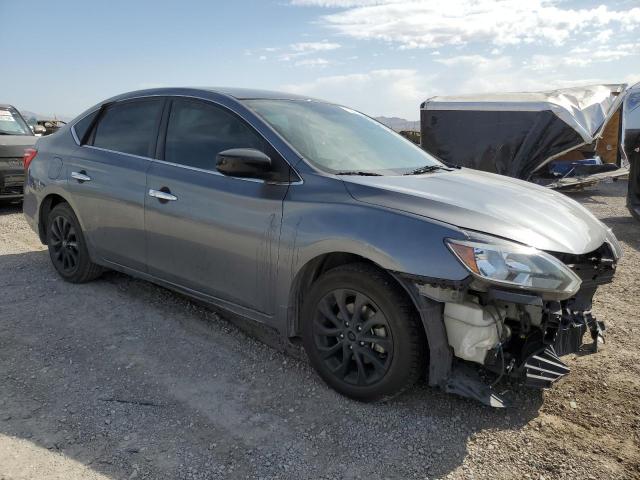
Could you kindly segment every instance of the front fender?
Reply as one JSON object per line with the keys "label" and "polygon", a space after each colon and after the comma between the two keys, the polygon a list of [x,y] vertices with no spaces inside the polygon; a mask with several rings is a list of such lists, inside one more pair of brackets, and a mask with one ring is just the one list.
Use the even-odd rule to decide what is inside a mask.
{"label": "front fender", "polygon": [[296,210],[294,214],[284,214],[281,239],[282,267],[288,270],[288,277],[292,280],[309,261],[324,254],[338,252],[354,254],[365,258],[388,270],[409,275],[459,282],[468,276],[468,272],[449,251],[444,242],[445,238],[465,238],[465,234],[457,228],[418,216],[353,201],[342,204],[306,204],[306,208]]}

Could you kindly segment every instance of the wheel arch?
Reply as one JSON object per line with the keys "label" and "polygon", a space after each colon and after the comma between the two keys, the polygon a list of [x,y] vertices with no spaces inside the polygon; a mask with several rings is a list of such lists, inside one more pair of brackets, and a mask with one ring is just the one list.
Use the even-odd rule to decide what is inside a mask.
{"label": "wheel arch", "polygon": [[69,204],[69,201],[63,196],[58,193],[50,193],[44,197],[40,204],[38,215],[38,234],[40,239],[43,244],[46,244],[46,237],[47,219],[52,209],[57,205],[61,203],[65,203]]}
{"label": "wheel arch", "polygon": [[443,304],[426,298],[419,293],[414,282],[398,273],[387,269],[370,259],[355,253],[336,251],[318,255],[307,262],[302,266],[293,280],[289,294],[287,328],[289,338],[299,338],[302,326],[300,314],[304,300],[304,293],[323,273],[335,267],[352,263],[366,263],[383,272],[396,284],[403,290],[410,300],[415,311],[421,320],[421,325],[427,341],[429,362],[429,385],[442,385],[446,380],[451,372],[453,356],[448,345],[445,327],[442,319],[443,309]]}
{"label": "wheel arch", "polygon": [[303,304],[305,291],[325,272],[330,269],[342,265],[359,262],[368,263],[378,268],[381,268],[376,263],[362,256],[352,253],[340,251],[336,251],[318,255],[307,261],[298,271],[293,280],[289,291],[287,328],[289,337],[299,337],[301,330],[300,310]]}
{"label": "wheel arch", "polygon": [[[305,297],[305,293],[308,289],[322,274],[331,269],[340,266],[353,263],[363,263],[368,264],[388,275],[391,279],[405,290],[407,290],[398,277],[375,261],[362,255],[346,251],[333,251],[318,255],[310,259],[299,269],[292,282],[289,292],[288,305],[288,337],[296,337],[300,335],[301,329],[300,313]],[[412,298],[412,303],[416,304]],[[410,297],[412,296],[407,292]]]}

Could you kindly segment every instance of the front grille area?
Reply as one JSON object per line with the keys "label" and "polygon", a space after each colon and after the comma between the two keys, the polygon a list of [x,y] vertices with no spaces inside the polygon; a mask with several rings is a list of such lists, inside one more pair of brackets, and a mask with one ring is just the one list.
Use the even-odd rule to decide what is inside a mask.
{"label": "front grille area", "polygon": [[560,260],[582,279],[582,287],[595,286],[612,282],[616,267],[616,262],[611,247],[605,242],[597,249],[591,252],[580,255],[576,255],[563,253],[547,252]]}

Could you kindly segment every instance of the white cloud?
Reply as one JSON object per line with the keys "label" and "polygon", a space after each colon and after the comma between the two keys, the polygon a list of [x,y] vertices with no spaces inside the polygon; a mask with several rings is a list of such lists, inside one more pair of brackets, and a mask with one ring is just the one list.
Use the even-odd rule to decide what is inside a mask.
{"label": "white cloud", "polygon": [[[266,60],[270,57],[275,58],[280,61],[290,61],[317,53],[322,52],[326,52],[338,49],[342,47],[339,43],[323,40],[321,41],[292,43],[285,47],[267,47],[256,49],[255,51],[249,50],[244,51],[245,55],[250,56],[254,54],[259,55],[259,60]],[[310,64],[313,62],[304,62],[300,61],[295,64]],[[267,53],[272,55],[267,56]]]}
{"label": "white cloud", "polygon": [[290,49],[295,52],[307,53],[314,52],[334,50],[340,48],[341,44],[325,41],[319,42],[307,42],[295,43],[290,45]]}
{"label": "white cloud", "polygon": [[[426,98],[438,95],[451,95],[496,92],[534,91],[601,83],[634,83],[640,81],[640,72],[622,77],[605,69],[598,69],[596,73],[559,66],[547,59],[537,59],[523,63],[510,56],[496,56],[463,55],[458,57],[437,58],[437,62],[445,67],[437,73],[424,74],[414,69],[381,69],[358,73],[320,77],[311,82],[280,85],[282,90],[320,98],[353,107],[370,115],[399,116],[413,121],[419,118],[419,106]],[[542,69],[542,60],[548,62]]]}
{"label": "white cloud", "polygon": [[420,76],[414,69],[380,69],[362,73],[319,77],[311,82],[296,84],[282,85],[283,90],[310,96],[323,98],[329,101],[343,104],[357,109],[367,114],[374,116],[383,114],[388,115],[395,115],[414,120],[419,117],[419,105],[426,97],[426,93],[436,91],[430,85],[431,77]]}
{"label": "white cloud", "polygon": [[[341,48],[341,44],[324,40],[319,42],[303,42],[290,44],[284,53],[280,54],[278,58],[281,61],[289,61],[317,53],[322,52],[327,52]],[[297,64],[301,64],[300,60]]]}
{"label": "white cloud", "polygon": [[594,41],[598,43],[604,43],[610,40],[611,36],[615,33],[612,29],[606,29],[601,31],[594,37]]}
{"label": "white cloud", "polygon": [[614,62],[626,57],[633,56],[640,56],[640,43],[628,43],[630,44],[609,45],[601,46],[594,49],[588,49],[581,47],[577,47],[572,49],[567,53],[551,55],[537,54],[532,56],[530,60],[523,62],[526,67],[534,71],[556,70],[571,67],[586,67],[595,63],[602,64],[600,63]]}
{"label": "white cloud", "polygon": [[[331,8],[336,7],[340,8],[365,6],[370,5],[376,5],[384,3],[391,3],[391,1],[379,0],[291,0],[291,4],[295,5],[308,6],[330,7]],[[398,2],[402,0],[394,0]]]}
{"label": "white cloud", "polygon": [[506,56],[489,58],[481,55],[462,55],[453,57],[441,58],[436,59],[435,61],[449,67],[460,66],[472,67],[477,72],[489,72],[499,70],[505,70],[511,67],[512,63],[511,57]]}
{"label": "white cloud", "polygon": [[[590,52],[589,56],[581,55],[534,55],[523,61],[510,56],[486,57],[479,55],[467,55],[438,59],[437,62],[447,67],[438,73],[433,80],[434,85],[446,85],[446,95],[495,92],[534,91],[601,83],[631,83],[638,75],[622,76],[611,69],[599,68],[600,62],[612,62],[625,56],[640,55],[640,44],[633,44],[636,48],[615,49],[611,47]],[[424,96],[434,96],[429,91]]]}
{"label": "white cloud", "polygon": [[294,64],[297,66],[318,67],[322,67],[327,66],[330,62],[327,60],[323,58],[307,58],[298,61]]}
{"label": "white cloud", "polygon": [[[397,66],[403,58],[412,68],[379,68],[364,72],[320,77],[310,82],[285,85],[285,89],[350,105],[371,115],[396,115],[410,119],[418,118],[420,103],[432,95],[467,94],[502,91],[534,91],[597,83],[630,83],[640,80],[640,70],[634,67],[640,59],[640,5],[631,1],[594,7],[585,3],[572,2],[575,7],[570,8],[566,0],[449,0],[444,4],[439,0],[289,0],[289,4],[327,8],[316,22],[351,39],[376,42],[367,53],[375,65],[387,65],[387,59]],[[416,51],[410,55],[396,50],[429,48],[429,56]],[[296,53],[290,46],[284,53]],[[385,44],[397,51],[392,52],[384,48]]]}
{"label": "white cloud", "polygon": [[338,8],[337,12],[322,16],[322,22],[337,32],[357,39],[380,40],[396,44],[401,48],[438,48],[445,45],[461,45],[473,42],[481,42],[501,46],[537,43],[563,46],[570,39],[593,34],[594,30],[603,42],[608,36],[607,31],[616,28],[626,32],[631,32],[640,26],[640,6],[617,11],[603,5],[593,8],[567,8],[563,0],[448,0],[445,5],[439,0],[292,0],[291,4]]}

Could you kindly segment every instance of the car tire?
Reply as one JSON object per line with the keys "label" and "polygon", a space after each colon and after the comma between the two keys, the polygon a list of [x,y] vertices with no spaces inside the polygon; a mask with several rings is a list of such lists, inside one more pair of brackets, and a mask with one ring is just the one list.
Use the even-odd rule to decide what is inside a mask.
{"label": "car tire", "polygon": [[104,269],[91,261],[84,236],[79,222],[71,207],[66,203],[62,203],[55,206],[48,215],[47,222],[46,239],[51,261],[58,274],[65,280],[72,283],[84,283],[96,279],[103,273]]}
{"label": "car tire", "polygon": [[302,314],[303,343],[311,364],[327,384],[339,393],[356,400],[367,402],[392,398],[414,385],[424,372],[426,365],[426,338],[417,313],[408,295],[388,274],[368,264],[358,263],[337,267],[326,272],[312,285],[303,303]]}

